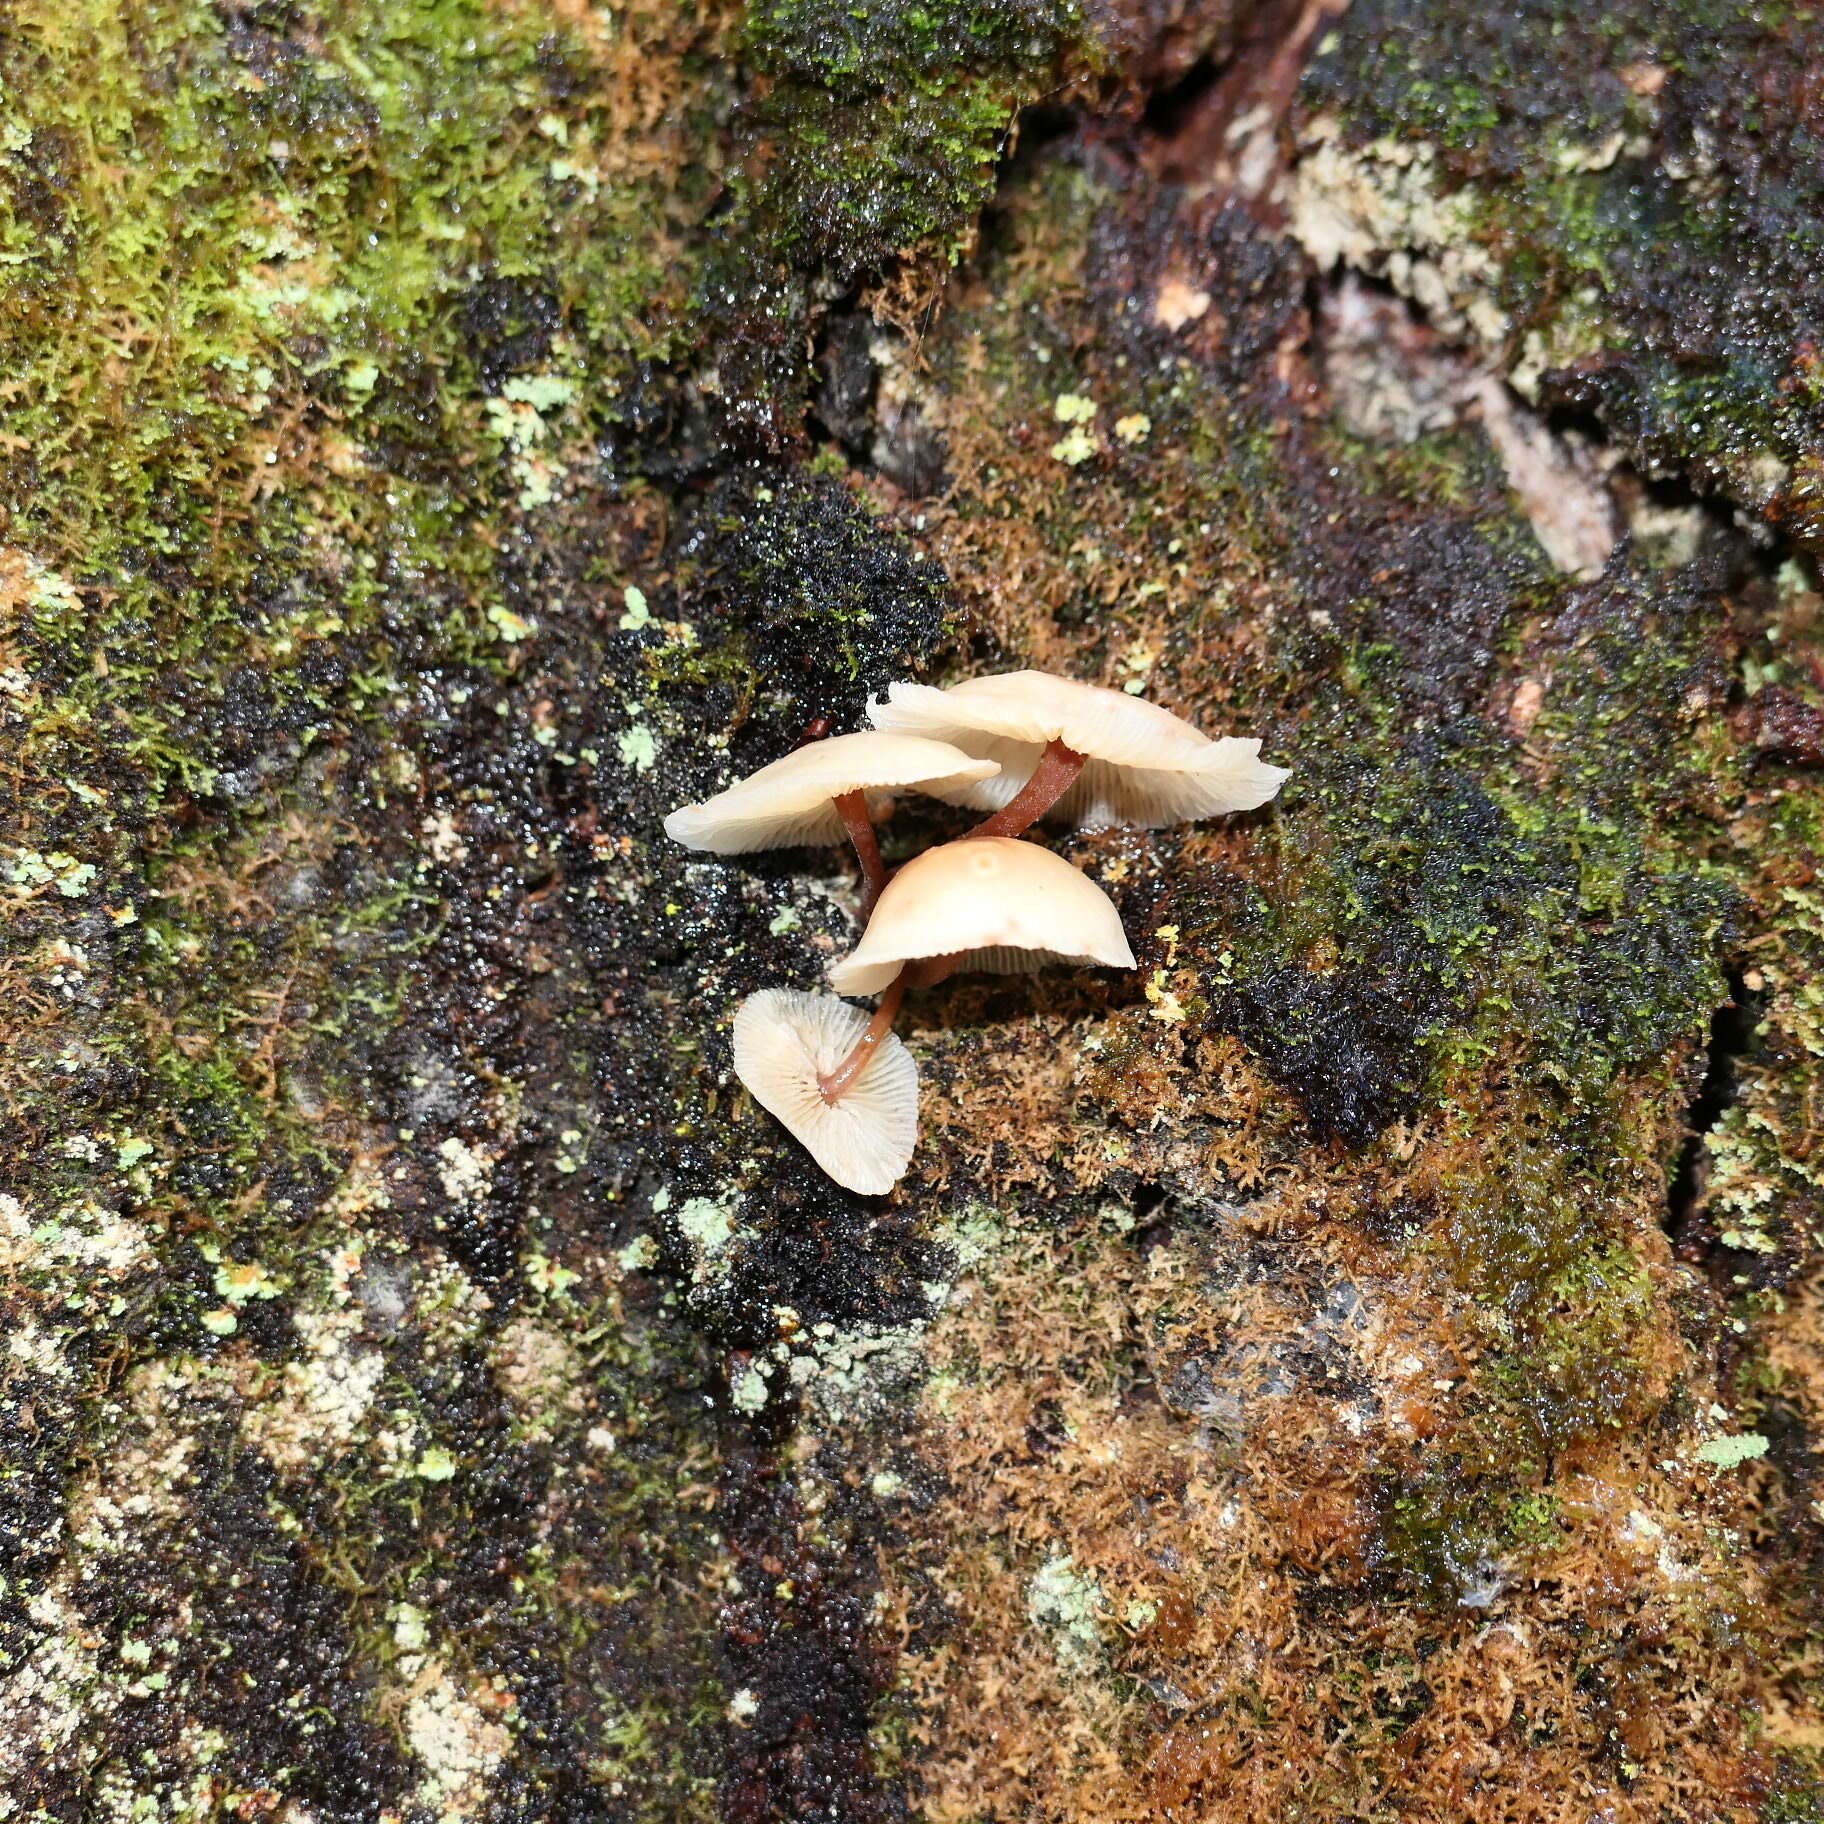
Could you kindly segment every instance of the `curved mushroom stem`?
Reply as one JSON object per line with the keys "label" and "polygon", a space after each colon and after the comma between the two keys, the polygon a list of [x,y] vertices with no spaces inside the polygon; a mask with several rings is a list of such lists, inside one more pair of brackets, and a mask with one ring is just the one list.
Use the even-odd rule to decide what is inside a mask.
{"label": "curved mushroom stem", "polygon": [[882,860],[874,827],[868,812],[864,790],[856,790],[838,795],[833,801],[856,852],[863,871],[863,890],[860,913],[864,927],[870,917],[874,904],[887,880],[887,873]]}
{"label": "curved mushroom stem", "polygon": [[934,987],[949,979],[955,972],[965,953],[958,950],[908,963],[905,968],[909,987],[920,989]]}
{"label": "curved mushroom stem", "polygon": [[835,1070],[818,1078],[819,1090],[825,1102],[832,1105],[856,1082],[891,1029],[907,987],[912,965],[906,965],[886,990],[868,1027]]}
{"label": "curved mushroom stem", "polygon": [[1047,813],[1074,785],[1088,758],[1057,739],[1051,740],[1026,783],[1008,804],[966,835],[970,838],[1019,836]]}

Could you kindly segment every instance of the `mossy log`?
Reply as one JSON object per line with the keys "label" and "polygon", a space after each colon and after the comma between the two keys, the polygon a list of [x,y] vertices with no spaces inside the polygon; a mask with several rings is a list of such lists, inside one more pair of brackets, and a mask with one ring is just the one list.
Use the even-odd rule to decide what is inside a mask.
{"label": "mossy log", "polygon": [[[0,1821],[689,1821],[1735,1823],[1824,1819],[1824,591],[1824,15],[1812,4],[1245,0],[13,0],[0,29],[0,1071]],[[729,1019],[756,987],[812,987],[854,934],[855,877],[834,850],[721,860],[666,843],[661,815],[861,712],[881,686],[1032,664],[1144,694],[1292,769],[1274,806],[1196,827],[1086,832],[1060,846],[1118,900],[1140,968],[957,979],[908,1003],[925,1129],[907,1179],[885,1200],[830,1185],[732,1076]],[[908,802],[886,830],[889,862],[965,825],[941,804]]]}

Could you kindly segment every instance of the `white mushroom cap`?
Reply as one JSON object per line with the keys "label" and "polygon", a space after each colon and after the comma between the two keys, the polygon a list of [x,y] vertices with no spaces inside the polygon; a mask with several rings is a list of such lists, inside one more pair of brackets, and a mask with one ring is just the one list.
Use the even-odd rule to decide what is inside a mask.
{"label": "white mushroom cap", "polygon": [[778,759],[713,798],[675,810],[663,820],[666,835],[690,848],[724,854],[791,846],[841,843],[846,832],[833,800],[858,788],[868,794],[870,810],[892,791],[915,789],[948,799],[995,774],[999,763],[918,735],[874,730],[813,742]]}
{"label": "white mushroom cap", "polygon": [[1179,716],[1136,696],[1033,670],[972,678],[946,690],[900,681],[868,711],[876,727],[926,735],[1000,764],[999,776],[932,791],[951,802],[995,811],[1016,795],[1051,740],[1059,740],[1089,758],[1079,778],[1050,813],[1089,828],[1120,822],[1151,827],[1257,807],[1275,795],[1288,773],[1259,761],[1257,738],[1210,738]]}
{"label": "white mushroom cap", "polygon": [[817,1080],[844,1061],[869,1024],[868,1016],[828,996],[772,988],[750,996],[738,1007],[733,1024],[733,1059],[737,1075],[752,1095],[800,1141],[831,1180],[865,1195],[884,1195],[904,1173],[916,1144],[918,1128],[917,1067],[902,1041],[889,1033],[855,1081],[833,1105],[824,1100]]}
{"label": "white mushroom cap", "polygon": [[972,838],[927,850],[901,868],[883,891],[863,937],[851,955],[829,967],[829,979],[841,994],[872,994],[886,989],[904,962],[962,953],[958,969],[1005,973],[1036,969],[1053,962],[1132,968],[1136,964],[1116,909],[1104,890],[1059,856],[1033,843],[1004,838]]}

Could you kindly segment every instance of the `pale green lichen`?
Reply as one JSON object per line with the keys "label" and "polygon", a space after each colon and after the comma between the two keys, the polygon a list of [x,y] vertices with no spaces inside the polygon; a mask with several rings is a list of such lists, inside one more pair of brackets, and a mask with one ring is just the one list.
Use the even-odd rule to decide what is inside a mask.
{"label": "pale green lichen", "polygon": [[730,1398],[737,1410],[751,1416],[763,1409],[767,1401],[769,1392],[765,1375],[759,1365],[747,1367],[731,1381]]}
{"label": "pale green lichen", "polygon": [[775,1345],[775,1358],[785,1365],[794,1384],[806,1389],[813,1408],[825,1424],[839,1424],[882,1413],[896,1396],[915,1383],[922,1373],[925,1324],[839,1328],[826,1322],[815,1326],[810,1334],[798,1337],[793,1348],[782,1342]]}
{"label": "pale green lichen", "polygon": [[358,1346],[366,1313],[343,1303],[326,1308],[306,1304],[292,1311],[292,1321],[306,1352],[301,1360],[287,1364],[276,1396],[245,1413],[241,1431],[280,1470],[297,1472],[354,1445],[377,1397],[385,1372],[385,1358],[378,1349]]}
{"label": "pale green lichen", "polygon": [[645,773],[651,771],[658,757],[658,743],[652,731],[643,724],[636,723],[621,733],[617,739],[617,752],[622,764],[637,773]]}
{"label": "pale green lichen", "polygon": [[99,874],[96,866],[60,850],[43,853],[27,848],[15,849],[6,867],[7,877],[21,898],[26,897],[43,888],[52,886],[61,897],[73,899],[86,896]]}
{"label": "pale green lichen", "polygon": [[440,1445],[430,1445],[420,1452],[411,1472],[420,1479],[431,1482],[442,1482],[450,1480],[455,1474],[457,1466],[454,1456],[448,1449]]}
{"label": "pale green lichen", "polygon": [[1720,1436],[1703,1442],[1692,1453],[1696,1459],[1721,1469],[1730,1469],[1765,1455],[1769,1447],[1769,1439],[1755,1432]]}
{"label": "pale green lichen", "polygon": [[404,1734],[426,1772],[417,1792],[420,1801],[435,1808],[437,1817],[450,1823],[474,1815],[484,1803],[490,1778],[512,1751],[512,1738],[500,1724],[489,1719],[472,1698],[457,1688],[444,1666],[416,1664],[410,1655],[397,1670],[411,1674],[413,1693],[404,1710]]}
{"label": "pale green lichen", "polygon": [[1061,1668],[1073,1672],[1086,1672],[1095,1661],[1102,1642],[1101,1617],[1106,1607],[1098,1580],[1079,1569],[1071,1553],[1055,1553],[1044,1560],[1027,1584],[1027,1617],[1049,1637]]}
{"label": "pale green lichen", "polygon": [[393,1605],[390,1611],[393,1643],[403,1652],[421,1652],[428,1643],[428,1614],[410,1602],[401,1602]]}
{"label": "pale green lichen", "polygon": [[[731,1201],[715,1201],[701,1196],[688,1199],[679,1208],[673,1220],[701,1263],[719,1254],[727,1247],[735,1232],[734,1214]],[[655,1209],[659,1207],[655,1198]]]}
{"label": "pale green lichen", "polygon": [[1305,128],[1290,194],[1291,229],[1322,271],[1339,264],[1379,272],[1453,334],[1472,334],[1487,346],[1498,347],[1510,327],[1495,294],[1499,272],[1491,253],[1475,238],[1476,218],[1472,197],[1450,188],[1440,173],[1437,147],[1388,137],[1359,148],[1345,144],[1334,119],[1320,115]]}
{"label": "pale green lichen", "polygon": [[536,630],[536,621],[519,615],[499,604],[491,604],[486,611],[486,617],[495,629],[499,639],[510,644],[517,644],[530,638]]}

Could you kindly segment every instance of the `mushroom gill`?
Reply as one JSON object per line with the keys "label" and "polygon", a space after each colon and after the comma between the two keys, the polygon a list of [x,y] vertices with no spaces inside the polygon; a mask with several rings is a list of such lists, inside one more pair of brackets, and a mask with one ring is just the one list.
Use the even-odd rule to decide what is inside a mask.
{"label": "mushroom gill", "polygon": [[918,1082],[915,1061],[898,1037],[884,1032],[839,1098],[826,1097],[819,1079],[838,1068],[866,1033],[869,1022],[862,1013],[829,996],[770,988],[747,997],[735,1013],[732,1038],[735,1072],[748,1091],[802,1143],[821,1169],[837,1183],[864,1195],[885,1195],[904,1172],[917,1142]]}

